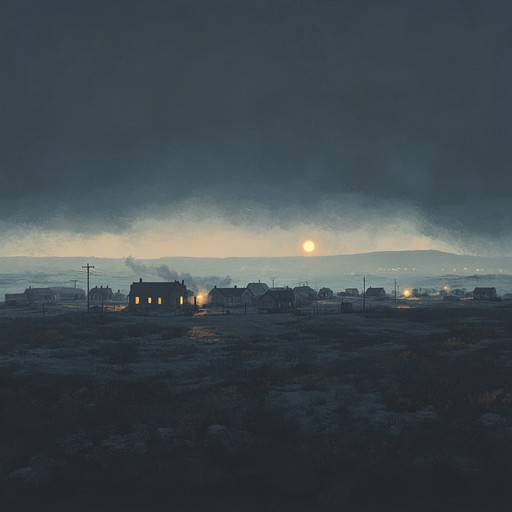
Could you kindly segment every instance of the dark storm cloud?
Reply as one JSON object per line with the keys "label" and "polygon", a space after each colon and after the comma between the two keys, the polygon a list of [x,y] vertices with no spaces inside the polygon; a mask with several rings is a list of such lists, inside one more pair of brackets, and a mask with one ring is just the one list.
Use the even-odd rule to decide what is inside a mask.
{"label": "dark storm cloud", "polygon": [[257,222],[260,214],[286,226],[306,213],[316,223],[336,224],[337,209],[346,216],[343,206],[371,204],[368,215],[376,215],[391,204],[410,205],[422,214],[425,233],[464,236],[512,234],[511,113],[512,3],[504,1],[278,1],[132,1],[4,1],[0,3],[0,61],[2,66],[0,128],[0,219],[8,223],[64,227],[81,230],[124,229],[137,216],[160,215],[193,198],[201,197],[232,219],[240,204],[247,208],[247,222]]}

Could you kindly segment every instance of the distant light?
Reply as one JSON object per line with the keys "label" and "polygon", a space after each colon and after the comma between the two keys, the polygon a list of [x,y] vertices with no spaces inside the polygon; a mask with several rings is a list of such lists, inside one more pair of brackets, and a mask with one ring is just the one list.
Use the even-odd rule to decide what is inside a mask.
{"label": "distant light", "polygon": [[302,246],[305,252],[310,253],[314,251],[315,249],[315,243],[311,240],[307,240],[303,242],[303,246]]}
{"label": "distant light", "polygon": [[411,291],[407,289],[403,291],[403,296],[407,298],[408,297],[411,295]]}

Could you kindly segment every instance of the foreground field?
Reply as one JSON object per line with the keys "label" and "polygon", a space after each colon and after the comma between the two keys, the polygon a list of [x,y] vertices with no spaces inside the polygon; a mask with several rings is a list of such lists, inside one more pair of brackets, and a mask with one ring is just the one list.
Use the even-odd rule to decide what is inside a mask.
{"label": "foreground field", "polygon": [[144,318],[118,313],[93,318],[0,319],[0,496],[6,510],[47,510],[298,511],[399,511],[510,510],[512,506],[512,356],[512,310],[504,303],[485,307],[419,308],[324,316],[248,315]]}

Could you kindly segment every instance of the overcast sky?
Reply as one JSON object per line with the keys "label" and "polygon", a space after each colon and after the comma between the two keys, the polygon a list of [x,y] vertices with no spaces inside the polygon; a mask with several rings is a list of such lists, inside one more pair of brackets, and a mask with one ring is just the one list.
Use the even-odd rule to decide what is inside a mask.
{"label": "overcast sky", "polygon": [[512,250],[512,1],[389,0],[161,0],[11,0],[0,0],[0,235],[0,254],[176,255],[297,255],[302,237],[317,239],[320,254],[386,249],[437,248],[478,253]]}

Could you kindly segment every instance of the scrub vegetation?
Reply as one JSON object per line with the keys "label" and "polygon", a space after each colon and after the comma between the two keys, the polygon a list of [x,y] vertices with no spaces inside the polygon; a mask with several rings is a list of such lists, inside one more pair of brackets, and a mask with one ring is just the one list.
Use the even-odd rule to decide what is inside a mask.
{"label": "scrub vegetation", "polygon": [[489,306],[446,309],[375,310],[370,312],[312,317],[287,315],[239,315],[147,318],[114,313],[97,318],[0,319],[0,494],[4,510],[68,510],[279,511],[434,511],[510,510],[512,499],[512,315],[507,303]]}

